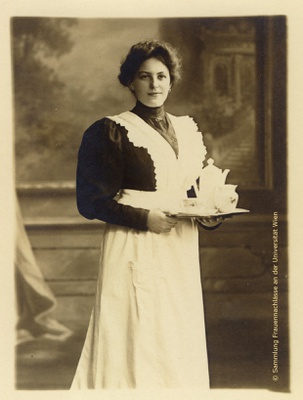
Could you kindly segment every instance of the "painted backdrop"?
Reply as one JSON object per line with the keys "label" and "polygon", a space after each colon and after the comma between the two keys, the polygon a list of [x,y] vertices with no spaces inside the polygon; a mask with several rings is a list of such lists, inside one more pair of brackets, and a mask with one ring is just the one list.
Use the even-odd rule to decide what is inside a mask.
{"label": "painted backdrop", "polygon": [[209,152],[219,167],[231,169],[229,180],[245,188],[262,186],[262,181],[257,166],[261,160],[257,150],[255,115],[255,21],[249,18],[139,19],[92,19],[30,18],[18,17],[12,19],[12,38],[14,81],[16,162],[16,182],[48,181],[74,181],[77,153],[83,132],[94,121],[104,116],[121,112],[133,107],[134,100],[128,90],[120,85],[117,78],[120,64],[131,45],[145,38],[159,38],[169,41],[179,49],[183,59],[183,80],[172,92],[167,104],[167,110],[177,114],[189,114],[195,118],[204,134],[205,142]]}

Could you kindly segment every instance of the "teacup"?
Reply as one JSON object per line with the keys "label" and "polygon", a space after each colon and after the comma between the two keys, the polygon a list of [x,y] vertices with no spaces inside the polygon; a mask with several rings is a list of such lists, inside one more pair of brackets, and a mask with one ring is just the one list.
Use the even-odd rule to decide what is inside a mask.
{"label": "teacup", "polygon": [[217,186],[215,189],[214,194],[214,198],[215,206],[218,210],[220,212],[232,212],[237,206],[239,196],[236,192],[237,185],[225,184],[227,185]]}

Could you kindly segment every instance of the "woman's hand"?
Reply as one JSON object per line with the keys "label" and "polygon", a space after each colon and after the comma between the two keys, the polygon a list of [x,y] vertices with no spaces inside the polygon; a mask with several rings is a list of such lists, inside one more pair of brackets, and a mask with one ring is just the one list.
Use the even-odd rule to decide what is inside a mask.
{"label": "woman's hand", "polygon": [[209,217],[202,217],[196,218],[197,222],[207,228],[214,228],[218,226],[223,222],[224,218],[221,216],[213,216]]}
{"label": "woman's hand", "polygon": [[159,209],[154,209],[149,211],[148,219],[147,224],[149,230],[157,234],[170,232],[172,228],[174,228],[178,222],[178,220],[177,219],[173,217],[169,217]]}

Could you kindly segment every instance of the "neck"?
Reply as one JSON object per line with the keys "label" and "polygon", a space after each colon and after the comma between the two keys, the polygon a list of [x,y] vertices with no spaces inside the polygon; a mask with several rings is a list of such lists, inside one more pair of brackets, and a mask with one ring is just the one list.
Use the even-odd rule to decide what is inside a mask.
{"label": "neck", "polygon": [[143,117],[152,118],[163,118],[165,114],[164,107],[163,105],[159,107],[153,107],[155,108],[148,107],[141,103],[142,102],[137,101],[136,105],[132,111],[133,112]]}

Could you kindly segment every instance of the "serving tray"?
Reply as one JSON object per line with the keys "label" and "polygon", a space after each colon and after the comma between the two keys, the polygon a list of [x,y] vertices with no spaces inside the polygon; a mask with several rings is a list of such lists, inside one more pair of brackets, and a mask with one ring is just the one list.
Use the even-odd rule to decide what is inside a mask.
{"label": "serving tray", "polygon": [[194,213],[190,212],[179,212],[175,213],[169,212],[165,212],[168,216],[180,218],[190,218],[197,217],[195,218],[204,217],[219,217],[217,216],[231,217],[235,215],[239,215],[248,213],[251,211],[246,209],[241,208],[237,208],[232,211],[228,212],[217,212],[214,210],[205,211],[205,213],[201,214]]}

